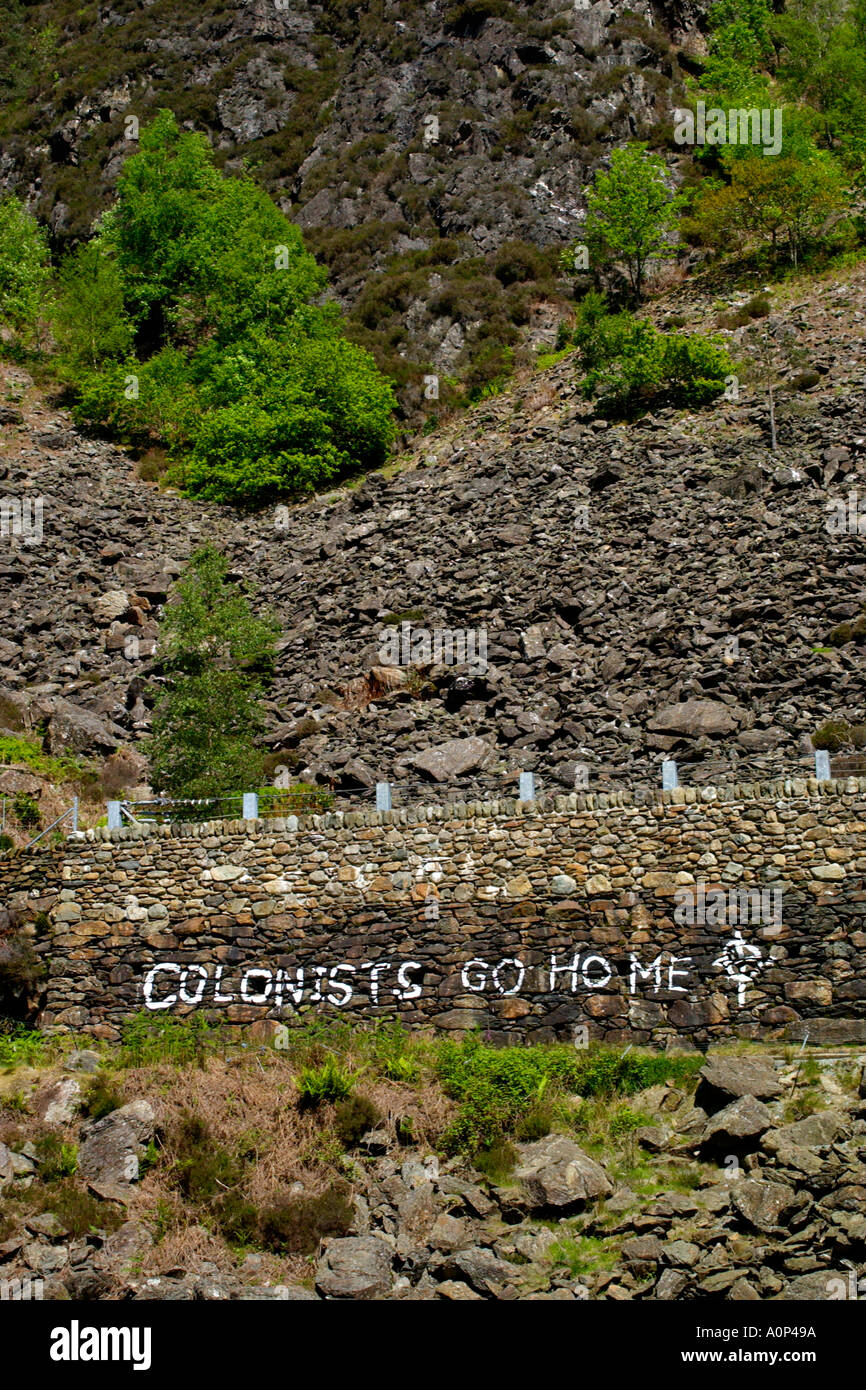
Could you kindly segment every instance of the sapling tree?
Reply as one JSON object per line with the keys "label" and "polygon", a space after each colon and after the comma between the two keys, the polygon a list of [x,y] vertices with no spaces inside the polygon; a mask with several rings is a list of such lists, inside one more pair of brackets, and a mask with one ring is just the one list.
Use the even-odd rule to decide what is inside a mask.
{"label": "sapling tree", "polygon": [[671,238],[683,201],[681,195],[672,193],[666,185],[667,171],[664,160],[648,153],[644,144],[636,143],[612,152],[609,171],[598,173],[587,199],[588,210],[584,236],[593,266],[624,266],[635,300],[639,303],[643,294],[647,266],[650,260],[672,256]]}
{"label": "sapling tree", "polygon": [[272,619],[255,617],[246,591],[228,580],[228,561],[210,544],[192,555],[188,569],[177,585],[174,600],[167,605],[160,632],[160,654],[167,684],[158,697],[149,752],[151,781],[155,791],[178,797],[204,798],[256,789],[263,777],[263,757],[255,741],[264,726],[262,699],[266,679],[272,674],[278,625]]}

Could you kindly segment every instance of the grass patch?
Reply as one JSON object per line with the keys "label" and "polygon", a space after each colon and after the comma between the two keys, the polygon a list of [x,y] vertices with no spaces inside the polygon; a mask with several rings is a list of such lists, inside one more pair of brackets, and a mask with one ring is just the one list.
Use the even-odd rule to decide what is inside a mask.
{"label": "grass patch", "polygon": [[28,739],[15,736],[2,736],[0,740],[0,764],[5,765],[17,764],[26,766],[36,774],[56,783],[80,779],[87,770],[84,764],[71,756],[51,756],[43,752],[39,745]]}
{"label": "grass patch", "polygon": [[618,1250],[608,1238],[598,1238],[583,1236],[577,1238],[565,1236],[549,1247],[548,1257],[553,1265],[565,1266],[572,1277],[608,1269],[614,1266],[618,1257]]}
{"label": "grass patch", "polygon": [[142,1011],[123,1027],[121,1045],[117,1055],[117,1065],[123,1068],[134,1068],[165,1063],[180,1065],[193,1063],[203,1066],[207,1055],[225,1052],[227,1038],[223,1026],[209,1024],[203,1015],[197,1014],[187,1021],[168,1018],[156,1018]]}
{"label": "grass patch", "polygon": [[702,1064],[701,1057],[663,1055],[601,1047],[584,1051],[558,1045],[500,1049],[483,1044],[477,1036],[471,1036],[460,1043],[445,1040],[436,1047],[436,1072],[446,1094],[460,1102],[458,1114],[442,1138],[446,1151],[478,1154],[504,1135],[519,1137],[535,1126],[535,1138],[555,1127],[574,1130],[579,1115],[570,1096],[595,1097],[605,1100],[670,1080],[687,1083],[695,1078]]}

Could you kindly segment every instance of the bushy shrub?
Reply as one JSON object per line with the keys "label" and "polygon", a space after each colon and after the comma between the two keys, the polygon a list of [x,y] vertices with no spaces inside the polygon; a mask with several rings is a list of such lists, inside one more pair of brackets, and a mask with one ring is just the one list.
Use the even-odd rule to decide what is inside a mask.
{"label": "bushy shrub", "polygon": [[856,619],[844,621],[832,629],[828,634],[826,640],[834,647],[840,647],[852,642],[862,644],[866,639],[866,613]]}
{"label": "bushy shrub", "polygon": [[836,752],[851,741],[851,729],[847,721],[836,719],[830,719],[812,734],[811,739],[812,744],[815,749]]}
{"label": "bushy shrub", "polygon": [[261,1213],[259,1227],[262,1245],[278,1253],[313,1254],[324,1236],[344,1235],[353,1221],[353,1210],[348,1200],[345,1187],[334,1184],[321,1193],[313,1196],[286,1197],[276,1202]]}
{"label": "bushy shrub", "polygon": [[169,1135],[169,1146],[174,1154],[174,1181],[181,1193],[191,1201],[201,1203],[220,1196],[239,1182],[242,1170],[239,1160],[216,1142],[206,1121],[194,1113],[185,1112]]}
{"label": "bushy shrub", "polygon": [[582,303],[574,335],[584,373],[582,389],[586,398],[595,397],[598,410],[605,415],[627,415],[664,405],[691,407],[703,406],[724,390],[726,376],[733,371],[733,364],[721,345],[703,336],[660,332],[649,321],[638,319],[627,313],[607,314],[602,296],[590,293]]}
{"label": "bushy shrub", "polygon": [[540,1046],[500,1049],[489,1047],[473,1036],[458,1044],[447,1040],[440,1048],[436,1067],[445,1092],[460,1102],[458,1113],[442,1138],[446,1151],[479,1154],[505,1136],[519,1136],[521,1125],[527,1125],[524,1135],[557,1124],[568,1125],[574,1118],[568,1095],[607,1097],[631,1093],[670,1078],[683,1079],[696,1074],[702,1059],[618,1051],[604,1047],[583,1052],[563,1046]]}
{"label": "bushy shrub", "polygon": [[37,801],[29,793],[19,792],[14,797],[12,801],[12,810],[19,824],[26,829],[38,828],[41,823],[41,812]]}
{"label": "bushy shrub", "polygon": [[334,1128],[343,1146],[348,1149],[357,1146],[365,1134],[376,1127],[381,1119],[380,1113],[372,1101],[365,1095],[349,1096],[336,1105]]}
{"label": "bushy shrub", "polygon": [[35,1200],[42,1210],[53,1213],[70,1236],[79,1239],[98,1231],[109,1232],[120,1226],[124,1219],[123,1211],[113,1204],[97,1199],[78,1181],[69,1176],[46,1185],[45,1190],[35,1194]]}
{"label": "bushy shrub", "polygon": [[38,1138],[35,1144],[36,1158],[40,1180],[47,1183],[57,1181],[74,1175],[78,1167],[78,1155],[76,1145],[63,1141],[57,1134],[49,1133]]}
{"label": "bushy shrub", "polygon": [[206,1056],[222,1045],[223,1034],[220,1025],[210,1025],[203,1014],[195,1014],[187,1019],[175,1019],[168,1017],[154,1017],[153,1013],[141,1012],[123,1024],[120,1050],[117,1055],[118,1065],[131,1068],[167,1063],[180,1066],[201,1063]]}
{"label": "bushy shrub", "polygon": [[107,1075],[98,1072],[88,1083],[84,1090],[80,1106],[82,1113],[95,1120],[99,1120],[120,1107],[123,1103],[123,1099],[119,1091]]}

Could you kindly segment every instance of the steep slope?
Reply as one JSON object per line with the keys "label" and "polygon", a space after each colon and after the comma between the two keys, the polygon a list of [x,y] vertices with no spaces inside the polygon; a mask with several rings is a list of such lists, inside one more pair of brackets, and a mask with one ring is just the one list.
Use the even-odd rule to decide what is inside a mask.
{"label": "steep slope", "polygon": [[[0,189],[19,191],[50,228],[56,251],[89,233],[94,219],[109,203],[123,160],[134,150],[129,119],[145,123],[162,105],[207,134],[229,169],[249,161],[266,189],[303,228],[311,246],[330,266],[336,295],[351,313],[352,334],[369,345],[401,384],[407,409],[417,404],[424,370],[456,375],[476,386],[497,376],[531,343],[550,342],[568,285],[558,279],[557,249],[576,235],[592,170],[613,144],[648,137],[667,145],[689,55],[701,49],[704,7],[691,0],[565,5],[559,0],[510,1],[296,0],[206,0],[193,7],[170,0],[114,0],[109,4],[56,1],[14,5],[0,40]],[[670,145],[672,171],[682,153]]]}
{"label": "steep slope", "polygon": [[[689,781],[736,780],[803,770],[811,758],[808,736],[829,718],[864,719],[864,679],[858,642],[832,647],[828,632],[865,609],[866,571],[861,534],[827,528],[833,505],[862,490],[866,460],[864,340],[866,269],[777,292],[769,333],[795,329],[818,384],[779,395],[779,450],[769,449],[766,403],[754,387],[697,415],[666,410],[625,427],[595,419],[577,391],[575,364],[567,358],[426,437],[395,464],[354,488],[253,517],[196,505],[136,480],[132,463],[111,446],[82,439],[13,368],[4,368],[5,393],[22,397],[4,411],[0,495],[45,497],[42,543],[6,537],[0,583],[6,620],[0,645],[0,724],[48,721],[47,745],[105,752],[145,735],[159,659],[150,652],[161,602],[190,549],[213,536],[284,624],[277,680],[271,693],[269,746],[293,773],[355,791],[385,776],[411,800],[434,778],[453,792],[513,791],[517,771],[533,768],[547,791],[574,787],[576,763],[588,767],[589,788],[659,785],[661,758],[675,756]],[[485,631],[488,667],[481,675],[458,665],[385,670],[383,638],[403,620],[424,628]],[[707,327],[715,312],[693,286],[669,302],[695,327]],[[417,756],[456,740],[437,761]]]}

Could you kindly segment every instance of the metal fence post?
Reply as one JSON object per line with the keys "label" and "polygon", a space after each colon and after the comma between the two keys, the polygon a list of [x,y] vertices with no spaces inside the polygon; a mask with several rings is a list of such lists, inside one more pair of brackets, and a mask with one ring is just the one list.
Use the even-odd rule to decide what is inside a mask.
{"label": "metal fence post", "polygon": [[663,790],[669,790],[676,789],[678,785],[677,763],[673,760],[664,760],[662,763],[662,786]]}
{"label": "metal fence post", "polygon": [[831,775],[829,751],[825,750],[818,750],[815,754],[815,774],[818,781],[827,781],[831,779]]}
{"label": "metal fence post", "polygon": [[519,775],[519,801],[524,802],[535,800],[535,781],[533,772],[521,772]]}
{"label": "metal fence post", "polygon": [[108,817],[107,824],[109,829],[120,829],[122,824],[121,815],[121,802],[118,800],[109,800],[107,804],[107,813]]}
{"label": "metal fence post", "polygon": [[72,833],[78,833],[79,804],[79,799],[77,796],[73,798],[72,809]]}
{"label": "metal fence post", "polygon": [[376,782],[376,811],[392,811],[392,791],[391,784],[387,782]]}
{"label": "metal fence post", "polygon": [[254,792],[243,793],[242,819],[247,820],[258,820],[258,794]]}

